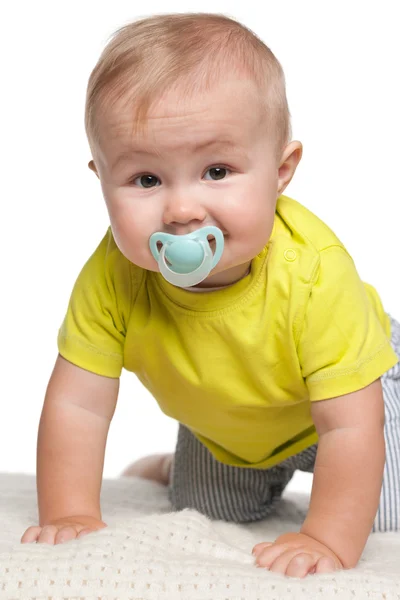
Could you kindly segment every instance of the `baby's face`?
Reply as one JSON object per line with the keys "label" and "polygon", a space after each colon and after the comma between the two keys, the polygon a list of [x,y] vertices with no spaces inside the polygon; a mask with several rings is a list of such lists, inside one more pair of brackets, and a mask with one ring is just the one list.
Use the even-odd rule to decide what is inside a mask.
{"label": "baby's face", "polygon": [[170,92],[161,102],[151,108],[145,133],[139,136],[132,136],[132,114],[114,109],[106,114],[100,125],[100,140],[94,156],[96,170],[100,180],[110,219],[113,234],[120,251],[133,263],[148,270],[159,271],[158,266],[149,249],[149,238],[154,232],[161,231],[177,235],[188,233],[207,225],[215,225],[223,231],[225,244],[223,254],[218,264],[200,285],[223,285],[235,282],[245,275],[252,260],[263,248],[269,239],[273,225],[279,180],[273,140],[269,139],[261,124],[261,112],[250,83],[233,80],[210,92],[185,103],[179,99],[179,94]]}

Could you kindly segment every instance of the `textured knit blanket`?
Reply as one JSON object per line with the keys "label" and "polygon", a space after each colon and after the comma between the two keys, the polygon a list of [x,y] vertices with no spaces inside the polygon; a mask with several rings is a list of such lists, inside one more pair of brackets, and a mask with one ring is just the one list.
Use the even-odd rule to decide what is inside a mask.
{"label": "textured knit blanket", "polygon": [[102,488],[102,516],[108,527],[77,540],[54,546],[43,544],[20,544],[20,538],[27,527],[37,523],[35,477],[30,475],[0,474],[1,537],[0,542],[0,599],[15,600],[284,600],[329,600],[400,600],[400,533],[371,534],[358,568],[329,574],[308,576],[304,579],[287,577],[254,567],[251,549],[258,542],[272,540],[281,533],[298,528],[306,513],[309,496],[287,492],[273,518],[247,525],[238,525],[211,521],[191,509],[172,514],[165,488],[159,484],[134,478],[105,479]]}

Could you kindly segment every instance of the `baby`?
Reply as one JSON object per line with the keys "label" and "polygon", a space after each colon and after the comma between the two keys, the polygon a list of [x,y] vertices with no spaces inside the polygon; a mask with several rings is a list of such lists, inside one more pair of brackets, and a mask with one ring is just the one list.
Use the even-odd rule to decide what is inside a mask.
{"label": "baby", "polygon": [[117,400],[121,368],[133,371],[158,402],[162,411],[180,423],[175,456],[154,456],[138,462],[126,472],[166,483],[174,511],[190,507],[213,519],[248,522],[266,518],[274,510],[296,469],[314,473],[309,511],[300,529],[257,544],[253,550],[256,565],[293,577],[357,566],[370,532],[400,529],[400,446],[396,424],[400,414],[400,324],[386,313],[375,289],[361,281],[351,257],[331,229],[298,202],[283,194],[302,157],[302,143],[292,140],[284,76],[277,58],[251,30],[221,14],[165,14],[140,20],[122,27],[105,48],[89,80],[86,107],[86,130],[93,158],[88,166],[99,178],[111,225],[77,278],[58,337],[58,356],[48,385],[39,427],[37,474],[39,525],[29,527],[20,541],[58,544],[107,526],[101,516],[100,495],[106,439]]}

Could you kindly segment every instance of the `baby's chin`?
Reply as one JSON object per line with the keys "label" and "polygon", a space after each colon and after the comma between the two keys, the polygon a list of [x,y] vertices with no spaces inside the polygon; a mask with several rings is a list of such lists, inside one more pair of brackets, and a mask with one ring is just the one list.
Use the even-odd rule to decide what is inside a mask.
{"label": "baby's chin", "polygon": [[230,267],[217,270],[211,272],[208,277],[194,287],[210,287],[208,288],[227,286],[233,285],[248,275],[250,271],[251,261],[249,263],[237,265],[236,267]]}

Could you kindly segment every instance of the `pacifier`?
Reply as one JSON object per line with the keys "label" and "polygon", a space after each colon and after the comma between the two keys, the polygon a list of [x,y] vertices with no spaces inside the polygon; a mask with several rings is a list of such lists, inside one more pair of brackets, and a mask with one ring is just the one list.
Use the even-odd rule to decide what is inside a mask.
{"label": "pacifier", "polygon": [[[150,236],[149,243],[151,252],[158,264],[160,272],[167,281],[178,287],[189,287],[197,284],[205,279],[221,258],[224,246],[224,237],[222,231],[216,226],[205,226],[188,234],[182,235],[175,235],[162,232],[156,232]],[[215,254],[213,254],[207,238],[210,234],[214,236],[216,244]],[[163,244],[160,252],[157,247],[159,241]]]}

